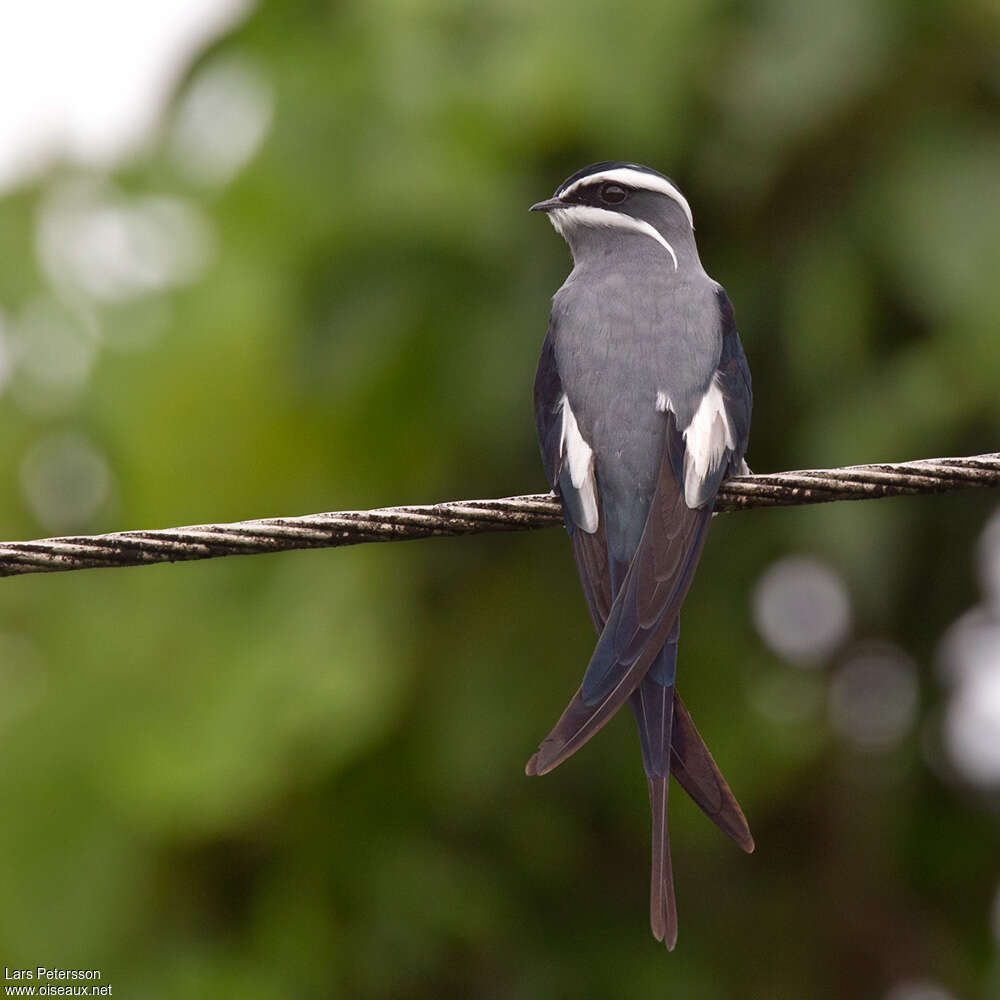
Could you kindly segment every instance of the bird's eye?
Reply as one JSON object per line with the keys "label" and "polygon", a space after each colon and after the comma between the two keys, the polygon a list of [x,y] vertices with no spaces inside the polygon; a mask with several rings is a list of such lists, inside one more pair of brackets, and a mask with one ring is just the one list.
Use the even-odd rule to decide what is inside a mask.
{"label": "bird's eye", "polygon": [[600,190],[600,197],[605,203],[616,204],[623,202],[627,198],[629,191],[621,185],[614,183],[605,183]]}

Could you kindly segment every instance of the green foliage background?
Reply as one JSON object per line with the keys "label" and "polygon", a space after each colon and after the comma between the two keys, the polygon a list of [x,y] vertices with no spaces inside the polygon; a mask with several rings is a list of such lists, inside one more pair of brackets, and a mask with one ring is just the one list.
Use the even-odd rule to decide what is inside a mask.
{"label": "green foliage background", "polygon": [[[529,781],[521,769],[576,684],[594,641],[565,536],[557,531],[11,580],[0,586],[0,953],[6,966],[98,966],[123,997],[360,997],[882,997],[898,981],[931,978],[960,998],[997,996],[1000,974],[989,917],[1000,874],[996,803],[945,778],[926,762],[945,694],[933,655],[944,629],[979,597],[972,547],[997,498],[980,493],[720,517],[685,613],[680,688],[751,820],[759,851],[744,857],[677,794],[671,821],[682,935],[671,956],[647,932],[648,811],[633,726],[622,717],[551,777]],[[33,443],[48,432],[80,431],[108,458],[116,489],[84,530],[156,526],[543,490],[531,412],[531,383],[551,296],[569,267],[565,244],[526,209],[578,166],[603,158],[636,159],[670,172],[693,203],[703,261],[734,300],[757,391],[750,459],[756,471],[996,451],[1000,425],[1000,18],[991,0],[563,2],[267,2],[192,66],[191,75],[232,56],[253,64],[274,93],[273,125],[256,158],[224,187],[195,184],[170,155],[166,137],[113,176],[124,194],[190,198],[214,231],[215,256],[194,284],[95,313],[102,344],[85,390],[52,411],[22,405],[32,388],[20,371],[0,401],[0,535],[25,538],[47,533],[25,501],[17,472]],[[895,639],[921,666],[920,724],[892,754],[860,756],[828,730],[824,705],[830,669],[805,673],[779,661],[755,634],[748,600],[755,580],[779,555],[804,551],[821,557],[846,578],[855,609],[854,637]],[[13,317],[49,290],[35,251],[37,217],[48,192],[74,174],[69,166],[0,201],[0,306]],[[783,722],[753,708],[767,684],[815,707]],[[152,322],[166,310],[165,329],[142,350],[116,350],[108,331]]]}

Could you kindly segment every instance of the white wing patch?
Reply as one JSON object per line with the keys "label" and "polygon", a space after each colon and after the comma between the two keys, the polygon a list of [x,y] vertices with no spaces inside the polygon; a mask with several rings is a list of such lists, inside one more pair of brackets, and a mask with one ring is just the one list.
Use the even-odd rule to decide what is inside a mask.
{"label": "white wing patch", "polygon": [[562,418],[560,445],[561,458],[568,466],[571,482],[578,493],[583,515],[582,529],[591,534],[597,531],[599,522],[598,514],[593,451],[581,435],[575,416],[564,393],[561,398]]}
{"label": "white wing patch", "polygon": [[565,237],[565,227],[576,224],[586,226],[624,229],[649,236],[661,244],[671,256],[675,270],[678,270],[678,259],[673,247],[654,226],[647,222],[621,213],[591,206],[568,204],[548,213],[551,222],[558,232]]}
{"label": "white wing patch", "polygon": [[692,508],[700,506],[706,498],[702,494],[703,485],[711,473],[717,471],[727,449],[733,450],[735,446],[733,431],[726,411],[724,398],[715,376],[712,381],[690,423],[683,433],[685,445],[684,472],[684,492],[686,504]]}

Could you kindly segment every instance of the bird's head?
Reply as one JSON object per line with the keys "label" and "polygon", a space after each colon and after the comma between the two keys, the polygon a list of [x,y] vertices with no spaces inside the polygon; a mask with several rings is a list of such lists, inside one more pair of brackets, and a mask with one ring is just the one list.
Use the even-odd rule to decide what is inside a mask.
{"label": "bird's head", "polygon": [[531,206],[531,210],[546,212],[557,231],[566,239],[577,262],[591,254],[599,255],[616,252],[623,235],[642,236],[659,244],[669,263],[675,271],[689,259],[697,262],[691,209],[686,199],[667,176],[639,164],[616,161],[604,161],[580,169],[559,185],[552,198]]}

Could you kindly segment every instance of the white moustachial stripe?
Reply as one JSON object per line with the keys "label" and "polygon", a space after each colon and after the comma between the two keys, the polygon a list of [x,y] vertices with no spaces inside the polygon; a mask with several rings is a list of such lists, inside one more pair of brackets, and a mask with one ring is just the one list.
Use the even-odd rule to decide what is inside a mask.
{"label": "white moustachial stripe", "polygon": [[717,378],[713,378],[690,423],[683,433],[685,445],[684,471],[684,487],[685,501],[689,507],[697,507],[703,500],[700,494],[703,484],[710,472],[717,469],[727,449],[735,450],[733,430],[727,415],[724,398],[717,382]]}
{"label": "white moustachial stripe", "polygon": [[677,255],[671,245],[654,226],[647,222],[621,213],[590,206],[569,204],[564,208],[553,209],[549,214],[550,220],[558,232],[565,237],[565,226],[574,224],[597,227],[619,228],[640,233],[651,237],[663,246],[671,256],[675,270],[679,269]]}
{"label": "white moustachial stripe", "polygon": [[584,176],[560,192],[558,197],[562,198],[581,187],[597,183],[618,183],[629,187],[654,191],[667,195],[677,202],[685,214],[690,224],[694,228],[693,217],[688,201],[674,185],[664,177],[628,167],[619,167]]}
{"label": "white moustachial stripe", "polygon": [[593,451],[581,435],[576,419],[565,395],[561,399],[562,417],[560,451],[562,459],[568,466],[572,485],[578,492],[583,515],[582,529],[591,534],[597,531],[599,521],[598,513]]}

